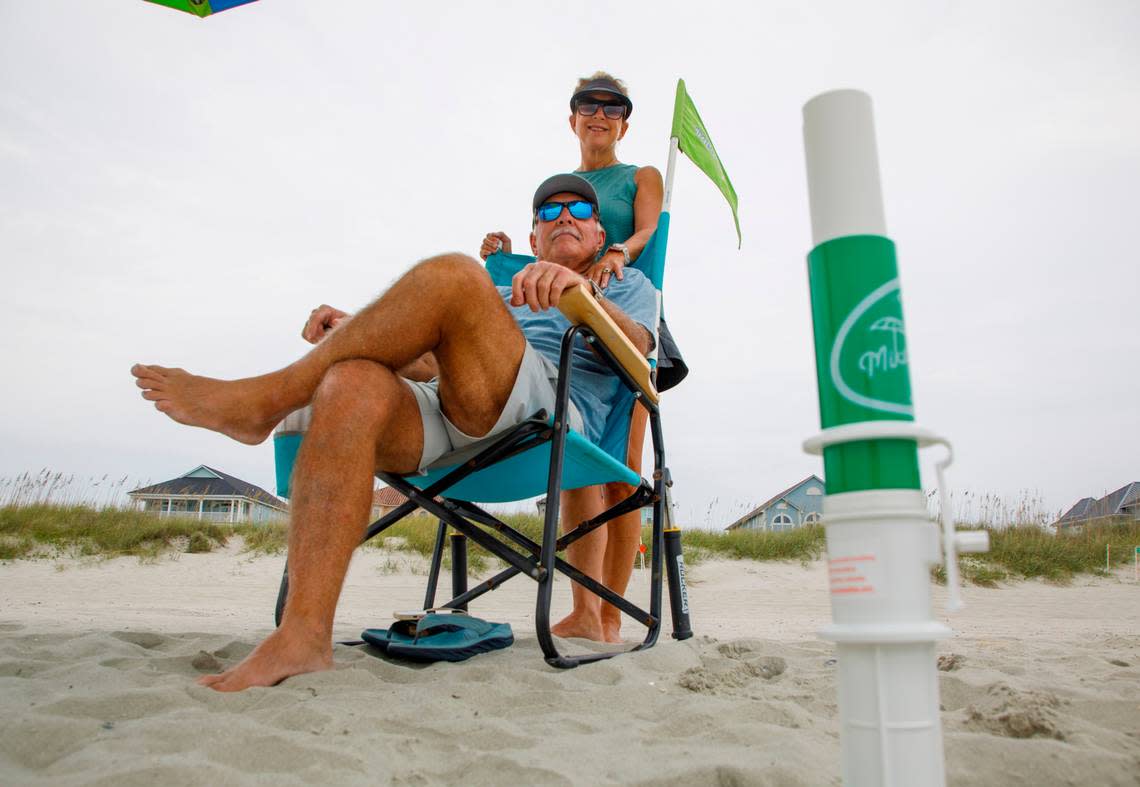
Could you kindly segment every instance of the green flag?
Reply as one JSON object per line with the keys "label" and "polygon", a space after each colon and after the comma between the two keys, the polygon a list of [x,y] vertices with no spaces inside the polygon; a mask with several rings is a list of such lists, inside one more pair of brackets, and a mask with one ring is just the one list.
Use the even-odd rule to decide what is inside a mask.
{"label": "green flag", "polygon": [[737,214],[737,195],[717,154],[710,135],[705,127],[693,102],[687,93],[684,81],[678,79],[671,136],[678,138],[680,150],[717,185],[731,207],[738,236],[738,249],[741,241],[739,222]]}

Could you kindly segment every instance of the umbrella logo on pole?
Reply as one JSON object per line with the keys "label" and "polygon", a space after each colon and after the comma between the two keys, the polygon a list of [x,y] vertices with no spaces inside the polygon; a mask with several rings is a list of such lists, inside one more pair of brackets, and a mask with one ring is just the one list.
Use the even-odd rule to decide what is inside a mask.
{"label": "umbrella logo on pole", "polygon": [[879,371],[895,369],[907,363],[905,346],[901,344],[905,341],[905,332],[904,325],[901,319],[893,316],[887,316],[875,320],[870,327],[870,331],[890,331],[892,339],[892,345],[889,349],[885,344],[874,350],[865,351],[860,357],[859,368],[869,377],[873,377]]}
{"label": "umbrella logo on pole", "polygon": [[[876,411],[914,417],[906,371],[907,361],[905,329],[899,296],[899,282],[896,277],[869,293],[849,312],[837,331],[830,358],[830,372],[837,392],[850,403]],[[889,335],[889,341],[882,341],[883,332]],[[901,369],[904,374],[890,374]]]}

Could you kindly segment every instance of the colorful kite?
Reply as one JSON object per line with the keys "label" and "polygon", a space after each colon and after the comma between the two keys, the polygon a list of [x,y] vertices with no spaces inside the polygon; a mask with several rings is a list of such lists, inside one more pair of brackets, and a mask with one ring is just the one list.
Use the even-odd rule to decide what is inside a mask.
{"label": "colorful kite", "polygon": [[231,8],[249,3],[256,0],[147,0],[147,1],[190,13],[200,17],[205,17],[215,13],[227,10]]}

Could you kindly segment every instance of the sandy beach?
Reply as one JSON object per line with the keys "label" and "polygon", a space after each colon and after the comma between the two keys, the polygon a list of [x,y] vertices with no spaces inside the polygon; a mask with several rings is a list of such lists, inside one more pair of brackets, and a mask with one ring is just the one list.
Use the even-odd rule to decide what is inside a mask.
{"label": "sandy beach", "polygon": [[[236,662],[269,630],[282,558],[244,555],[235,544],[210,554],[179,554],[146,564],[132,558],[85,562],[72,559],[20,561],[0,565],[0,784],[214,785],[279,784],[700,784],[815,785],[840,783],[834,649],[814,634],[829,618],[825,565],[708,561],[691,567],[691,604],[696,638],[678,643],[665,635],[652,650],[566,671],[546,666],[533,635],[533,586],[521,578],[486,597],[471,611],[487,619],[512,623],[516,645],[457,664],[418,666],[386,660],[357,647],[337,646],[335,671],[290,679],[279,687],[223,696],[194,685],[193,678]],[[958,635],[938,646],[948,779],[953,785],[1140,785],[1140,588],[1128,570],[1106,578],[1080,577],[1066,587],[1031,580],[994,589],[965,588],[966,610],[946,621]],[[423,562],[404,554],[368,550],[357,554],[338,610],[337,637],[356,638],[362,628],[388,626],[393,610],[421,606]],[[635,572],[633,593],[646,587],[645,575]],[[557,595],[565,611],[570,595],[564,583]]]}

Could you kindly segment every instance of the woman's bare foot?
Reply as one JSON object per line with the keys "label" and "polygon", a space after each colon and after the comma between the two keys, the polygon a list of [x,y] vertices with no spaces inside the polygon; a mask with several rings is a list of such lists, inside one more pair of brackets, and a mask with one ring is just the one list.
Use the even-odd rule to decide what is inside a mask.
{"label": "woman's bare foot", "polygon": [[554,635],[565,638],[582,638],[600,642],[605,642],[601,621],[597,613],[593,613],[578,611],[572,611],[568,616],[550,628]]}
{"label": "woman's bare foot", "polygon": [[332,669],[333,665],[331,642],[328,637],[321,637],[315,641],[313,637],[292,635],[286,628],[278,628],[236,666],[219,674],[203,676],[196,682],[200,685],[224,692],[236,692],[254,686],[271,687],[291,676]]}
{"label": "woman's bare foot", "polygon": [[281,399],[280,384],[270,375],[233,381],[226,381],[189,374],[183,369],[137,364],[130,369],[138,387],[143,389],[143,398],[154,402],[157,409],[179,423],[209,429],[226,435],[240,442],[253,445],[263,442],[288,411],[274,404]]}
{"label": "woman's bare foot", "polygon": [[613,614],[607,614],[607,609],[603,608],[601,619],[602,630],[605,642],[610,643],[619,644],[623,642],[620,632],[621,628],[621,613],[615,608],[610,607],[606,605]]}

